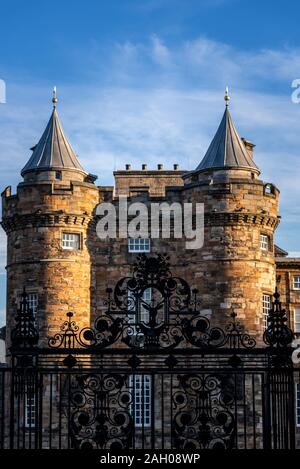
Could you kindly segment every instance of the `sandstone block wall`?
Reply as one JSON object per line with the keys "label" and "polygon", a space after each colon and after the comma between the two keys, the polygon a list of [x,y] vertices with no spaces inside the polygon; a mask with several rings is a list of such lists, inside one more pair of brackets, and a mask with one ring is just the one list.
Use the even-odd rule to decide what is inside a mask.
{"label": "sandstone block wall", "polygon": [[[262,334],[262,293],[273,294],[275,287],[275,264],[273,244],[273,236],[278,223],[278,191],[273,185],[270,193],[264,183],[248,174],[246,179],[244,172],[229,171],[203,176],[197,182],[185,179],[185,184],[179,172],[158,170],[142,176],[131,171],[117,172],[115,195],[111,187],[97,187],[93,184],[82,181],[56,183],[44,181],[20,183],[16,195],[11,195],[9,187],[3,194],[3,226],[8,236],[8,254],[7,265],[8,287],[7,320],[9,337],[17,301],[23,286],[29,291],[37,291],[39,298],[38,321],[42,339],[58,330],[65,318],[66,311],[73,311],[80,327],[89,325],[93,318],[102,311],[107,287],[113,287],[120,278],[131,273],[136,254],[128,253],[128,239],[114,239],[100,240],[96,234],[96,206],[101,201],[113,201],[117,204],[116,193],[130,196],[129,202],[142,201],[150,206],[150,202],[196,202],[204,204],[205,212],[204,247],[197,250],[186,249],[186,239],[151,239],[151,253],[169,253],[172,272],[186,279],[192,287],[198,288],[201,302],[200,309],[216,324],[224,325],[233,309],[244,323],[249,333]],[[61,249],[62,232],[80,233],[80,250]],[[269,235],[270,244],[268,252],[260,249],[260,234]],[[132,186],[145,184],[149,187],[142,191],[132,192]]]}

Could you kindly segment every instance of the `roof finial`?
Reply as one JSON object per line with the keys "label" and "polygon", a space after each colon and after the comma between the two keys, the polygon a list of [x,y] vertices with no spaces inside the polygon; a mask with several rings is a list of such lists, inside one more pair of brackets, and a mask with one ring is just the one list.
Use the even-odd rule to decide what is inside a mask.
{"label": "roof finial", "polygon": [[229,93],[228,86],[226,86],[225,90],[225,94],[224,98],[226,105],[227,108],[229,105],[230,98]]}
{"label": "roof finial", "polygon": [[53,91],[53,97],[52,101],[53,103],[53,107],[55,108],[58,101],[56,95],[56,86],[54,86]]}

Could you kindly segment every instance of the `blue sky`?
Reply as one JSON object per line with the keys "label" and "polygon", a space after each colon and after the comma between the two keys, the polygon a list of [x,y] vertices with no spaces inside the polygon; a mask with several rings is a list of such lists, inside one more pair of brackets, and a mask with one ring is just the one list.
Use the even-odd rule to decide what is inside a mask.
{"label": "blue sky", "polygon": [[[98,184],[112,184],[112,169],[131,163],[135,168],[146,162],[152,168],[159,162],[170,168],[174,162],[187,169],[195,167],[203,156],[221,118],[224,106],[223,97],[225,85],[230,87],[232,116],[240,134],[256,144],[255,159],[262,172],[262,179],[276,183],[281,191],[281,208],[282,222],[277,234],[277,243],[289,251],[300,251],[299,231],[300,225],[299,201],[300,189],[300,106],[291,102],[291,82],[300,76],[300,44],[299,29],[300,5],[297,1],[185,0],[147,0],[57,1],[45,2],[12,0],[0,3],[0,76],[7,84],[7,103],[0,106],[0,188],[11,185],[15,188],[20,179],[19,171],[30,156],[29,148],[38,141],[51,113],[51,92],[53,85],[57,85],[59,101],[58,109],[64,128],[84,167],[99,176]],[[0,234],[0,325],[3,320],[5,297],[5,235]]]}

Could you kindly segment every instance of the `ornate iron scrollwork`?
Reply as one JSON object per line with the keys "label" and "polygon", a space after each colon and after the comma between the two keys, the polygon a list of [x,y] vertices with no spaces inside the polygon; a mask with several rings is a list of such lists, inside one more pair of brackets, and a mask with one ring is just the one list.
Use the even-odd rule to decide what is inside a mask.
{"label": "ornate iron scrollwork", "polygon": [[36,327],[35,320],[32,308],[29,307],[28,296],[24,287],[24,289],[21,298],[20,306],[17,310],[16,320],[16,324],[11,333],[11,341],[13,347],[31,347],[37,344],[39,339],[38,331]]}
{"label": "ornate iron scrollwork", "polygon": [[282,306],[280,300],[280,295],[276,287],[276,290],[274,296],[275,299],[272,303],[272,307],[269,311],[267,322],[268,325],[264,333],[264,341],[269,347],[284,348],[290,346],[294,338],[294,334],[287,324],[288,318],[287,320],[286,310]]}
{"label": "ornate iron scrollwork", "polygon": [[[134,267],[132,276],[121,278],[117,283],[114,289],[107,289],[106,312],[95,319],[94,327],[79,329],[75,322],[70,318],[72,313],[68,313],[69,318],[61,327],[61,332],[48,340],[51,348],[73,348],[77,346],[91,348],[103,349],[118,342],[132,349],[171,349],[187,345],[199,348],[213,348],[225,346],[235,349],[239,347],[251,348],[255,347],[255,339],[244,333],[242,325],[235,319],[236,315],[232,314],[232,320],[224,329],[217,327],[212,327],[208,318],[200,314],[198,308],[199,304],[198,293],[197,289],[192,290],[184,279],[172,275],[169,264],[169,257],[159,254],[153,258],[141,253]],[[144,298],[147,292],[151,294]]]}
{"label": "ornate iron scrollwork", "polygon": [[70,395],[70,433],[72,444],[75,449],[107,449],[118,450],[130,447],[131,443],[133,428],[133,419],[130,412],[130,408],[132,401],[132,396],[129,390],[126,376],[119,374],[87,374],[72,376]]}
{"label": "ornate iron scrollwork", "polygon": [[228,449],[233,447],[235,427],[234,406],[236,397],[234,388],[228,380],[228,376],[209,374],[187,374],[189,375],[178,375],[178,388],[172,397],[174,407],[175,411],[173,419],[173,434],[174,446],[179,449],[191,450],[200,449]]}

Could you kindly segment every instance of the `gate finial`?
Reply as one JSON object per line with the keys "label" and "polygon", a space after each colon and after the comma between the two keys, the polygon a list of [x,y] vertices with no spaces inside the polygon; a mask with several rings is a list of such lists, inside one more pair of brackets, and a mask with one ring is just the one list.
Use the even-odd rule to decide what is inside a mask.
{"label": "gate finial", "polygon": [[274,300],[268,314],[267,321],[268,326],[264,333],[264,342],[271,347],[282,348],[290,346],[294,338],[293,331],[288,327],[287,323],[288,319],[287,320],[286,310],[282,307],[280,299],[280,294],[277,287],[276,287],[274,295]]}
{"label": "gate finial", "polygon": [[28,347],[36,345],[38,342],[39,336],[38,331],[36,327],[35,320],[32,308],[29,307],[28,295],[24,286],[22,294],[20,305],[17,311],[16,320],[16,324],[11,333],[11,338],[12,346],[15,347],[19,346],[24,347]]}

